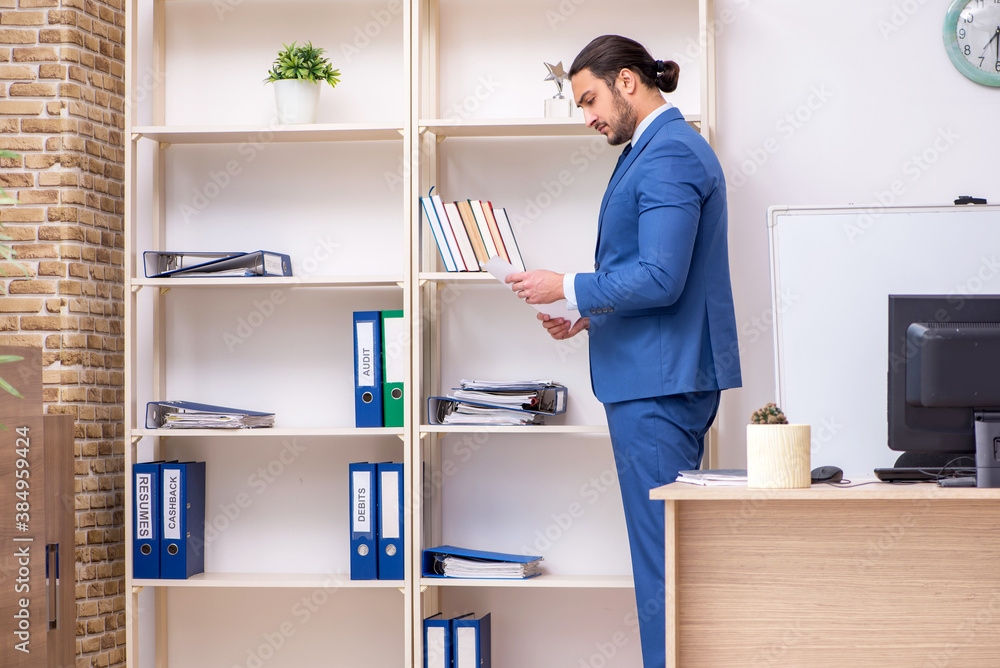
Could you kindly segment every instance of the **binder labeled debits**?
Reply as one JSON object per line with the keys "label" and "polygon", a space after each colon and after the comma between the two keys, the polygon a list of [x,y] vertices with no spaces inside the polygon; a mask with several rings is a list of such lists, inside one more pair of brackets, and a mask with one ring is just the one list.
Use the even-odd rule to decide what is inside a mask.
{"label": "binder labeled debits", "polygon": [[383,417],[381,355],[381,334],[380,313],[376,311],[360,311],[353,314],[354,326],[355,409],[356,419],[356,427],[383,427]]}
{"label": "binder labeled debits", "polygon": [[137,579],[156,579],[160,577],[160,531],[159,494],[161,470],[161,463],[139,463],[133,465],[133,577]]}
{"label": "binder labeled debits", "polygon": [[403,492],[403,463],[379,463],[376,467],[378,478],[378,502],[377,506],[378,522],[378,580],[404,580],[404,515]]}
{"label": "binder labeled debits", "polygon": [[375,506],[378,498],[376,465],[371,463],[351,463],[349,467],[350,513],[350,570],[351,580],[373,580],[378,578],[377,518],[375,512]]}
{"label": "binder labeled debits", "polygon": [[161,464],[161,528],[160,579],[184,579],[204,571],[205,491],[205,462],[173,462]]}
{"label": "binder labeled debits", "polygon": [[453,619],[451,631],[452,668],[491,668],[491,616],[489,613],[478,619],[472,614]]}
{"label": "binder labeled debits", "polygon": [[402,310],[381,311],[382,323],[382,379],[383,427],[404,427],[404,385],[407,369],[406,351],[408,347],[409,338],[404,319]]}

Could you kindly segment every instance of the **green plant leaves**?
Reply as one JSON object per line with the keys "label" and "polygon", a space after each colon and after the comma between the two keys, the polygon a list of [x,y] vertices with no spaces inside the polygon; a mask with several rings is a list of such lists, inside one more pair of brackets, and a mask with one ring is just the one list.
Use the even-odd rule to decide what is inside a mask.
{"label": "green plant leaves", "polygon": [[264,82],[266,83],[279,80],[296,79],[314,82],[327,82],[334,88],[340,81],[340,69],[333,69],[329,60],[323,56],[326,50],[313,46],[310,41],[300,47],[294,41],[291,45],[283,44],[284,49],[279,52]]}
{"label": "green plant leaves", "polygon": [[[6,391],[10,394],[18,398],[24,398],[22,394],[8,382],[2,378],[0,378],[0,388]],[[0,363],[16,362],[25,359],[21,356],[15,355],[0,355]]]}

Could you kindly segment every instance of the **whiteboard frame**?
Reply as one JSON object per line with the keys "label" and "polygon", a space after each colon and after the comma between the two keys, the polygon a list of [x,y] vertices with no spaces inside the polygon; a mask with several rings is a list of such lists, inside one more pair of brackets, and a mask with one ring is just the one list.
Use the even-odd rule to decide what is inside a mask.
{"label": "whiteboard frame", "polygon": [[786,322],[783,315],[783,289],[790,293],[796,292],[795,286],[783,285],[783,277],[787,283],[788,276],[783,276],[781,264],[782,250],[786,250],[786,260],[788,248],[782,248],[782,221],[788,221],[790,217],[805,216],[814,217],[827,215],[836,216],[861,216],[867,214],[878,217],[897,214],[918,214],[939,213],[952,215],[966,212],[984,214],[996,214],[998,223],[998,233],[1000,233],[1000,205],[930,205],[887,207],[875,206],[806,206],[779,205],[768,207],[768,234],[774,354],[775,394],[777,403],[783,407],[789,406],[787,392],[792,382],[787,376],[787,361],[785,352]]}

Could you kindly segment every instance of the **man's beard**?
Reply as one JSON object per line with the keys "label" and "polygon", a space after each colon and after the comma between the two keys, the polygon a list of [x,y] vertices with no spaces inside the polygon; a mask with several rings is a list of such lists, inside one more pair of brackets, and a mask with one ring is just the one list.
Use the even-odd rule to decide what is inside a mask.
{"label": "man's beard", "polygon": [[615,146],[623,144],[631,140],[636,124],[637,115],[634,109],[616,87],[611,86],[615,116],[607,123],[609,130],[607,137],[609,145]]}

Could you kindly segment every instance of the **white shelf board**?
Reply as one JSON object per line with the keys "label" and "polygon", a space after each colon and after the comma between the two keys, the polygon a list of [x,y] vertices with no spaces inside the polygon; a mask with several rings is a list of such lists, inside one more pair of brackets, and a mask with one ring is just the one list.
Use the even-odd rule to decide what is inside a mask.
{"label": "white shelf board", "polygon": [[405,431],[401,428],[359,428],[345,427],[299,428],[272,428],[236,429],[133,429],[131,434],[132,438],[145,436],[158,437],[314,437],[327,437],[348,436],[352,437],[367,436],[402,436]]}
{"label": "white shelf board", "polygon": [[132,139],[146,138],[167,144],[256,144],[314,142],[402,140],[402,125],[334,124],[300,124],[294,125],[227,126],[223,125],[175,126],[133,126]]}
{"label": "white shelf board", "polygon": [[319,574],[277,573],[238,573],[215,572],[197,574],[187,579],[132,579],[132,587],[237,588],[324,588],[328,589],[351,588],[400,588],[405,586],[403,580],[351,580],[348,573]]}
{"label": "white shelf board", "polygon": [[131,286],[170,288],[212,287],[266,287],[270,286],[285,287],[398,287],[404,280],[404,276],[382,275],[371,276],[289,277],[267,277],[259,276],[243,277],[133,278],[130,282]]}
{"label": "white shelf board", "polygon": [[442,283],[468,283],[483,284],[498,283],[492,275],[484,271],[482,272],[420,272],[418,275],[418,281],[426,281]]}
{"label": "white shelf board", "polygon": [[[595,130],[585,125],[582,118],[521,118],[499,119],[422,119],[418,121],[419,131],[431,133],[439,137],[544,137],[599,136]],[[699,114],[686,117],[688,123],[701,123]]]}
{"label": "white shelf board", "polygon": [[518,434],[522,433],[543,434],[582,434],[605,435],[609,433],[607,425],[517,425],[503,426],[481,425],[432,425],[426,424],[420,426],[420,432],[425,433],[503,433]]}
{"label": "white shelf board", "polygon": [[633,579],[631,575],[541,575],[536,577],[527,579],[489,579],[455,578],[432,578],[424,577],[420,579],[419,585],[429,587],[437,586],[446,587],[498,587],[531,588],[604,588],[633,589]]}

